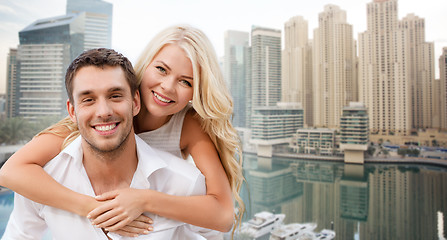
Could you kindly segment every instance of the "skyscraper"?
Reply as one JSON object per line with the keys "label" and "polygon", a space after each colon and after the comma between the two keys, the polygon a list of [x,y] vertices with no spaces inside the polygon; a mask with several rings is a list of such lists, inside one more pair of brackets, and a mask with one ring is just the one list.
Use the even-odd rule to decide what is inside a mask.
{"label": "skyscraper", "polygon": [[281,31],[279,30],[253,26],[251,34],[251,53],[252,63],[251,65],[252,69],[251,73],[252,77],[251,86],[251,90],[252,108],[263,106],[276,106],[276,103],[281,101]]}
{"label": "skyscraper", "polygon": [[74,13],[77,14],[85,12],[84,35],[84,50],[101,47],[111,48],[112,32],[112,27],[113,5],[109,3],[102,0],[67,0],[66,14],[70,14]]}
{"label": "skyscraper", "polygon": [[424,19],[418,17],[413,14],[408,14],[399,24],[399,28],[403,31],[405,43],[405,49],[408,53],[408,58],[404,60],[408,71],[408,80],[410,80],[412,117],[412,128],[431,128],[433,124],[432,122],[433,110],[433,101],[434,61],[434,47],[433,43],[425,42],[425,23]]}
{"label": "skyscraper", "polygon": [[433,114],[432,115],[432,128],[436,129],[440,129],[441,127],[441,118],[440,120],[441,114],[441,88],[440,79],[435,79],[433,82],[433,106],[432,110]]}
{"label": "skyscraper", "polygon": [[366,104],[370,118],[370,132],[385,135],[408,135],[413,128],[427,128],[432,126],[433,92],[434,69],[433,64],[433,43],[425,43],[425,25],[424,20],[410,14],[401,21],[398,20],[398,7],[397,0],[375,0],[367,5],[367,30],[359,35],[359,84],[360,100]]}
{"label": "skyscraper", "polygon": [[84,50],[94,48],[111,46],[112,12],[112,4],[99,0],[82,0],[78,1],[67,0],[67,15],[37,20],[19,32],[19,38],[20,44],[17,51],[16,74],[17,78],[15,86],[17,103],[13,104],[8,96],[8,106],[13,107],[10,111],[18,116],[32,120],[47,116],[57,116],[66,115],[66,95],[64,83],[65,70],[70,62]]}
{"label": "skyscraper", "polygon": [[314,32],[313,57],[314,67],[313,81],[314,103],[314,126],[321,127],[338,128],[343,107],[349,104],[349,102],[357,100],[357,84],[355,64],[356,63],[355,46],[353,35],[352,25],[348,24],[346,18],[346,12],[334,5],[326,5],[323,12],[319,14],[319,26]]}
{"label": "skyscraper", "polygon": [[251,100],[252,92],[252,57],[251,46],[250,46],[246,48],[245,47],[244,62],[248,64],[246,64],[245,76],[246,88],[246,96],[250,96],[246,98],[245,99],[245,107],[246,111],[245,116],[245,127],[247,128],[251,128],[251,122],[252,102],[252,98]]}
{"label": "skyscraper", "polygon": [[250,63],[246,61],[247,48],[249,47],[249,32],[231,31],[225,31],[224,47],[225,51],[224,62],[224,76],[226,81],[230,83],[230,88],[233,99],[234,109],[233,125],[236,127],[246,127],[247,85],[247,65]]}
{"label": "skyscraper", "polygon": [[26,119],[35,120],[42,117],[55,115],[60,116],[66,115],[66,101],[67,97],[64,82],[65,71],[72,59],[73,59],[83,51],[83,37],[82,26],[85,14],[70,14],[68,15],[38,20],[19,32],[19,38],[20,44],[18,47],[17,62],[19,98],[18,115]]}
{"label": "skyscraper", "polygon": [[440,92],[439,97],[441,101],[440,102],[440,128],[443,130],[447,130],[447,47],[444,47],[442,53],[443,54],[439,57],[440,79],[440,83],[439,81],[440,88]]}
{"label": "skyscraper", "polygon": [[282,54],[282,102],[297,102],[301,103],[304,111],[304,124],[307,126],[312,126],[313,124],[312,88],[312,47],[308,37],[308,23],[302,16],[295,16],[285,23],[284,30],[284,41],[285,45]]}
{"label": "skyscraper", "polygon": [[7,118],[12,118],[18,116],[18,92],[17,69],[17,49],[10,49],[8,54],[7,61],[7,77],[6,82],[7,80],[6,93],[6,104],[5,109]]}

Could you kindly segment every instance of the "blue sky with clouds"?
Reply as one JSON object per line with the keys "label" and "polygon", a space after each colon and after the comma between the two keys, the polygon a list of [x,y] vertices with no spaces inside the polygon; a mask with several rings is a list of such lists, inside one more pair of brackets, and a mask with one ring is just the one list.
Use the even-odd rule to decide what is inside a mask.
{"label": "blue sky with clouds", "polygon": [[[312,38],[313,29],[318,27],[318,14],[323,11],[326,4],[335,4],[347,12],[347,21],[354,26],[354,38],[358,39],[358,33],[366,30],[366,4],[373,0],[314,0],[308,1],[286,0],[228,0],[224,1],[208,0],[192,0],[188,1],[172,0],[158,1],[136,0],[104,0],[114,4],[112,47],[125,54],[133,61],[135,60],[148,41],[159,31],[170,25],[181,23],[186,23],[202,29],[210,38],[216,49],[218,56],[223,56],[223,38],[225,30],[237,30],[249,32],[252,25],[256,25],[274,28],[282,30],[285,22],[295,16],[302,16],[309,22],[309,38]],[[0,0],[0,93],[4,93],[5,89],[6,69],[6,57],[9,49],[18,46],[18,32],[36,20],[65,14],[66,0]],[[443,46],[447,46],[447,13],[447,0],[402,0],[398,1],[399,9],[399,19],[412,12],[426,21],[426,41],[435,42],[435,61],[436,63]],[[437,76],[439,70],[435,68]]]}

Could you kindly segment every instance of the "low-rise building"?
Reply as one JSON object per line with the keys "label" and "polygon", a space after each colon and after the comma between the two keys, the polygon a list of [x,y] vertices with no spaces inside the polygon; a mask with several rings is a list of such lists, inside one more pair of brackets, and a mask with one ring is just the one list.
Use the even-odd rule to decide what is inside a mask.
{"label": "low-rise building", "polygon": [[345,162],[358,163],[364,163],[364,151],[366,151],[368,147],[369,137],[369,128],[368,121],[369,121],[366,107],[362,103],[356,102],[351,102],[349,106],[343,108],[343,112],[340,121],[340,149],[344,151],[345,157]]}
{"label": "low-rise building", "polygon": [[332,155],[336,149],[336,131],[332,129],[324,128],[303,128],[297,130],[292,139],[290,146],[294,151],[298,153],[311,154]]}
{"label": "low-rise building", "polygon": [[288,144],[290,142],[293,135],[298,129],[303,127],[303,109],[299,103],[279,103],[275,106],[270,106],[258,107],[254,109],[252,117],[252,127],[251,125],[252,133],[250,143],[255,144],[257,148],[258,155],[263,156],[271,157],[272,155],[274,145]]}

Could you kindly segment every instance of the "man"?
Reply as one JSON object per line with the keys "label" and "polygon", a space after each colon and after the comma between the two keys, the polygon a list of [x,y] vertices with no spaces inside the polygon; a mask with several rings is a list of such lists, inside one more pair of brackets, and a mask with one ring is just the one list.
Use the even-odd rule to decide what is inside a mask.
{"label": "man", "polygon": [[[70,189],[87,195],[94,196],[116,189],[129,187],[143,189],[149,189],[177,195],[197,195],[206,193],[195,190],[198,184],[205,184],[204,178],[198,170],[184,161],[169,154],[152,149],[133,133],[132,119],[140,111],[140,101],[137,82],[130,62],[120,54],[110,49],[93,49],[85,52],[72,62],[67,71],[66,78],[66,86],[68,95],[67,108],[70,117],[78,126],[81,136],[77,138],[55,158],[47,164],[44,168],[54,179]],[[92,225],[88,219],[66,211],[36,203],[16,193],[13,212],[10,217],[3,239],[41,239],[47,227],[55,239],[127,239],[115,234],[108,233]],[[148,214],[154,221],[154,231],[146,235],[141,235],[135,239],[202,239],[199,235],[190,231],[184,223]]]}

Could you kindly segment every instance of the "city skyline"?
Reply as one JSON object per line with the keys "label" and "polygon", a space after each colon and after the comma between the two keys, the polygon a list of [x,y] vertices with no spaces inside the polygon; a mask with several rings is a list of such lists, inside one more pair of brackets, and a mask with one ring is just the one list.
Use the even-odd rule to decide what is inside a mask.
{"label": "city skyline", "polygon": [[[224,39],[224,32],[227,30],[250,31],[252,25],[280,29],[283,35],[285,23],[294,16],[303,16],[305,20],[309,21],[309,38],[313,38],[313,30],[318,27],[318,14],[324,11],[324,5],[333,4],[338,6],[347,13],[347,22],[353,25],[354,40],[358,40],[358,34],[366,30],[366,4],[373,0],[350,1],[332,0],[320,0],[301,6],[291,1],[272,2],[264,1],[254,1],[215,3],[211,1],[194,1],[186,3],[175,1],[159,2],[154,9],[150,3],[135,1],[139,4],[131,4],[113,0],[106,0],[114,5],[112,47],[128,56],[133,63],[140,52],[155,33],[168,26],[178,23],[187,23],[202,29],[211,39],[219,57],[223,57]],[[33,22],[38,19],[64,15],[67,1],[55,0],[46,0],[36,3],[29,1],[14,2],[7,0],[0,0],[0,36],[2,40],[0,47],[0,93],[5,93],[6,65],[7,52],[18,45],[18,32]],[[443,9],[447,9],[447,2],[439,0],[432,0],[424,1],[424,5],[430,5],[434,7],[421,8],[421,1],[398,1],[399,9],[398,16],[399,20],[411,13],[425,19],[426,27],[426,41],[434,42],[435,60],[439,57],[442,51],[442,47],[447,46],[447,32],[442,30],[442,25],[447,23],[447,16],[443,15]],[[435,73],[438,78],[439,72],[436,60]],[[135,23],[139,26],[129,28]]]}

